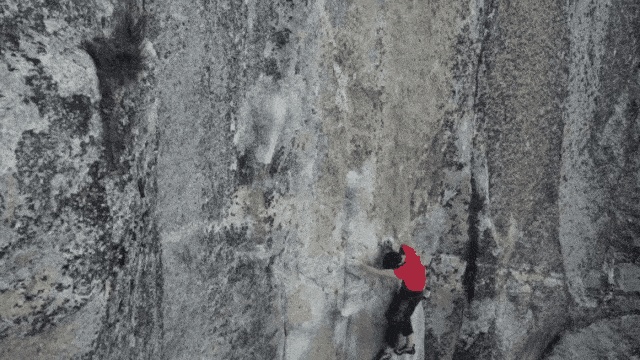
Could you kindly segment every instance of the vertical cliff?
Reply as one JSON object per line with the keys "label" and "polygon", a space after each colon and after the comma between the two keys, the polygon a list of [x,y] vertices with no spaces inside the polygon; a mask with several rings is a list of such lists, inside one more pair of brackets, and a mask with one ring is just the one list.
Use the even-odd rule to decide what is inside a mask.
{"label": "vertical cliff", "polygon": [[139,17],[133,8],[127,17],[123,7],[116,9],[110,4],[63,2],[2,2],[1,89],[1,198],[2,222],[0,242],[0,357],[5,359],[110,358],[146,358],[160,356],[162,334],[162,270],[156,213],[157,193],[156,181],[157,139],[153,75],[143,71],[142,58],[147,57],[142,33],[131,37]]}
{"label": "vertical cliff", "polygon": [[383,345],[385,314],[395,283],[361,271],[354,264],[379,265],[383,240],[412,246],[429,266],[431,295],[412,316],[418,352],[403,359],[586,359],[639,356],[637,324],[640,302],[640,8],[632,1],[508,1],[226,0],[30,1],[0,2],[0,345],[0,359],[372,359]]}

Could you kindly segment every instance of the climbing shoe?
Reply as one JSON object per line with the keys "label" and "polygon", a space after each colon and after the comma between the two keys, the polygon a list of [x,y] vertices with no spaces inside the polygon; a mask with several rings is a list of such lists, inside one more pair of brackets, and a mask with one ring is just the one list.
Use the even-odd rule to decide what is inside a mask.
{"label": "climbing shoe", "polygon": [[408,354],[412,355],[415,354],[415,344],[413,344],[409,347],[410,346],[406,346],[401,349],[394,349],[394,352],[398,355]]}
{"label": "climbing shoe", "polygon": [[378,354],[375,359],[378,360],[391,360],[392,356],[392,353],[390,348],[386,348],[388,349],[382,349]]}

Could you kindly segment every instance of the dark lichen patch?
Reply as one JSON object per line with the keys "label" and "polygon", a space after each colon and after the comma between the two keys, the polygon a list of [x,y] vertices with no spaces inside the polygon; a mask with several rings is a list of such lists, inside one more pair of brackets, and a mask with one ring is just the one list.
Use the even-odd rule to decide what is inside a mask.
{"label": "dark lichen patch", "polygon": [[[48,197],[50,192],[50,180],[57,170],[55,164],[58,159],[56,152],[57,144],[54,138],[49,133],[36,133],[32,129],[23,133],[15,151],[17,171],[17,183],[20,191],[29,194],[33,197]],[[37,212],[41,210],[46,210],[49,206],[46,203],[42,204],[35,204],[28,206],[30,210]]]}
{"label": "dark lichen patch", "polygon": [[0,24],[0,56],[5,54],[9,51],[20,51],[20,36],[16,32],[16,28],[17,26],[16,21],[7,20],[3,20],[2,24]]}
{"label": "dark lichen patch", "polygon": [[248,235],[248,226],[245,225],[241,227],[230,226],[224,229],[220,235],[220,240],[224,241],[228,245],[234,247],[238,247],[243,245],[249,242],[250,238]]}
{"label": "dark lichen patch", "polygon": [[364,135],[356,135],[358,134],[352,136],[350,143],[349,166],[352,168],[360,168],[364,163],[373,153],[372,145],[372,140],[370,136]]}
{"label": "dark lichen patch", "polygon": [[86,136],[89,130],[89,123],[93,111],[90,97],[83,95],[76,94],[62,99],[62,107],[65,111],[67,119],[66,125],[72,127],[68,130],[72,130],[76,134],[80,136]]}
{"label": "dark lichen patch", "polygon": [[[7,210],[6,206],[6,202],[4,197],[2,193],[0,193],[0,214],[6,214],[5,211]],[[5,215],[3,219],[3,225],[7,226],[11,221],[11,219],[10,221],[11,215]],[[2,257],[1,255],[0,258]]]}
{"label": "dark lichen patch", "polygon": [[42,63],[41,62],[40,60],[36,58],[32,58],[27,56],[24,56],[25,60],[26,60],[34,66],[38,66]]}
{"label": "dark lichen patch", "polygon": [[[31,320],[26,317],[20,318],[21,322],[26,321],[30,321],[30,330],[24,335],[29,336],[33,336],[43,332],[48,329],[55,326],[60,319],[72,311],[80,309],[82,306],[79,304],[69,308],[61,307],[57,307],[48,313],[43,310],[38,311],[34,314],[30,314]],[[44,308],[49,307],[54,300],[50,299],[44,304]]]}
{"label": "dark lichen patch", "polygon": [[[73,287],[72,291],[74,295],[79,293],[76,289],[77,285],[64,285],[55,281],[50,277],[41,273],[33,274],[30,279],[25,279],[11,285],[13,291],[17,290],[20,294],[19,299],[14,299],[13,309],[18,311],[13,314],[12,323],[15,325],[19,325],[26,337],[33,336],[58,325],[61,319],[68,315],[73,313],[85,306],[86,300],[77,298],[72,301],[68,293],[63,295],[58,293]],[[35,266],[32,262],[29,266]],[[65,300],[57,301],[61,299]]]}
{"label": "dark lichen patch", "polygon": [[289,43],[289,40],[291,32],[288,28],[284,29],[274,33],[271,39],[275,42],[277,50],[278,49],[280,49]]}
{"label": "dark lichen patch", "polygon": [[279,68],[277,59],[273,58],[266,58],[264,61],[263,66],[263,70],[265,74],[265,75],[273,77],[274,81],[279,81],[282,77],[282,75]]}
{"label": "dark lichen patch", "polygon": [[105,188],[95,177],[93,181],[83,188],[77,193],[72,194],[67,197],[58,199],[60,206],[67,207],[73,209],[82,214],[82,219],[84,223],[93,226],[99,226],[106,223],[110,220],[110,210],[106,199]]}
{"label": "dark lichen patch", "polygon": [[68,97],[60,97],[58,94],[58,85],[51,76],[47,75],[38,59],[32,59],[31,63],[35,65],[30,75],[25,77],[25,84],[31,87],[33,94],[25,98],[25,102],[30,102],[35,104],[38,109],[40,116],[51,118],[50,133],[63,133],[78,137],[87,136],[89,129],[89,123],[93,112],[93,108],[90,98],[85,95],[75,94]]}
{"label": "dark lichen patch", "polygon": [[35,31],[39,33],[46,33],[46,27],[44,23],[45,18],[40,6],[23,2],[18,2],[19,6],[13,9],[9,8],[3,9],[8,13],[13,16],[12,18],[8,16],[10,25],[8,26],[14,29],[21,29],[19,31],[23,31],[22,29],[27,28],[32,31]]}
{"label": "dark lichen patch", "polygon": [[469,342],[458,341],[456,345],[455,351],[452,357],[453,360],[465,360],[486,359],[492,357],[493,350],[496,346],[493,334],[495,326],[491,326],[488,333],[482,332],[475,334],[468,334],[468,336],[472,338],[467,341]]}
{"label": "dark lichen patch", "polygon": [[59,0],[45,0],[44,3],[44,7],[45,7],[50,10],[55,11],[59,11],[63,10]]}
{"label": "dark lichen patch", "polygon": [[[79,170],[69,165],[71,160],[86,164],[86,150],[78,155],[72,151],[71,139],[77,135],[75,127],[57,126],[53,122],[48,132],[24,131],[15,151],[17,188],[24,201],[16,207],[16,231],[19,238],[8,248],[3,250],[3,255],[12,253],[16,250],[33,246],[48,248],[60,254],[64,262],[60,269],[61,275],[72,278],[72,292],[74,296],[88,296],[92,291],[94,283],[103,281],[109,276],[113,267],[111,255],[114,251],[109,252],[110,237],[108,224],[112,221],[104,187],[99,181],[99,161],[89,166],[88,178],[79,177]],[[55,324],[58,319],[83,307],[87,300],[75,301],[74,305],[53,303],[57,295],[53,295],[43,306],[43,312],[35,312],[17,321],[21,323],[27,322],[31,329],[29,334],[34,335]],[[61,105],[66,100],[51,96],[43,101],[45,111],[49,111],[51,107],[61,108],[60,119],[67,113]],[[80,96],[71,102],[69,118],[81,116],[86,99]],[[70,286],[52,285],[52,289],[59,294]],[[75,184],[80,190],[69,193],[64,189],[73,188]],[[90,147],[89,140],[83,143]]]}
{"label": "dark lichen patch", "polygon": [[52,211],[49,199],[51,194],[51,180],[56,172],[56,163],[58,159],[56,152],[57,144],[53,138],[48,134],[26,131],[19,142],[15,152],[16,156],[17,174],[16,179],[19,192],[27,195],[22,203],[15,208],[16,220],[16,228],[19,238],[13,244],[14,249],[29,245],[35,239],[37,234],[42,229],[46,231],[52,227]]}
{"label": "dark lichen patch", "polygon": [[[97,226],[109,220],[109,208],[106,202],[104,187],[98,182],[98,163],[94,162],[88,174],[93,178],[76,193],[72,193],[68,195],[58,194],[52,194],[52,178],[58,174],[73,177],[76,171],[72,169],[65,169],[64,163],[66,158],[73,157],[69,149],[68,141],[64,140],[64,133],[36,133],[32,131],[27,131],[23,135],[16,148],[17,182],[18,188],[21,193],[28,194],[25,198],[25,203],[19,207],[18,211],[29,215],[21,216],[18,231],[22,240],[27,242],[40,229],[47,231],[52,225],[53,221],[62,216],[68,211],[76,213],[82,223],[91,226]],[[57,204],[54,209],[53,203]]]}
{"label": "dark lichen patch", "polygon": [[247,185],[252,183],[254,179],[255,173],[255,161],[253,153],[255,153],[251,149],[247,149],[246,151],[237,158],[238,171],[237,172],[237,177],[239,185]]}
{"label": "dark lichen patch", "polygon": [[[25,84],[33,89],[33,95],[29,97],[29,100],[37,106],[40,116],[44,117],[44,116],[48,115],[52,108],[55,108],[55,96],[57,95],[58,89],[57,83],[53,79],[53,78],[45,73],[43,68],[40,65],[31,71],[32,74],[25,77]],[[53,104],[49,101],[54,100]]]}
{"label": "dark lichen patch", "polygon": [[[101,110],[103,130],[103,142],[105,153],[105,159],[107,167],[110,171],[115,171],[120,170],[124,172],[129,169],[121,161],[121,157],[125,152],[129,138],[131,138],[130,133],[131,126],[130,119],[125,116],[123,109],[110,98],[103,98],[101,102]],[[119,120],[124,118],[124,122]]]}
{"label": "dark lichen patch", "polygon": [[243,294],[250,295],[250,287],[243,284],[244,283],[250,282],[251,277],[255,276],[257,270],[256,268],[257,264],[253,262],[247,261],[245,262],[241,262],[230,271],[228,279],[230,283],[238,287],[238,290]]}

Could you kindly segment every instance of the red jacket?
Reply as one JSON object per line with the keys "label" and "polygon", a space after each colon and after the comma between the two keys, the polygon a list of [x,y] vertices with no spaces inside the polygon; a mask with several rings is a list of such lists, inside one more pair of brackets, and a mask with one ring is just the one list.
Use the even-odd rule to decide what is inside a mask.
{"label": "red jacket", "polygon": [[425,265],[424,267],[421,263],[420,258],[416,253],[414,249],[404,244],[402,247],[406,256],[404,265],[399,268],[394,270],[395,275],[400,279],[404,281],[408,289],[412,291],[420,291],[424,290],[426,283]]}

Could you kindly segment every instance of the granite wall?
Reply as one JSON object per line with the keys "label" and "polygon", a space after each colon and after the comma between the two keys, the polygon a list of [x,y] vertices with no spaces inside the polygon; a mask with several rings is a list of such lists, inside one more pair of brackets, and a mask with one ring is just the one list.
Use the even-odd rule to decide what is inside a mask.
{"label": "granite wall", "polygon": [[357,263],[379,266],[382,241],[411,245],[429,265],[431,295],[412,317],[417,337],[417,353],[404,359],[587,359],[640,357],[640,339],[635,326],[640,308],[640,7],[633,1],[540,0],[404,1],[329,0],[325,1],[5,0],[0,3],[0,350],[2,359],[372,359],[383,345],[384,317],[395,283],[359,270]]}

